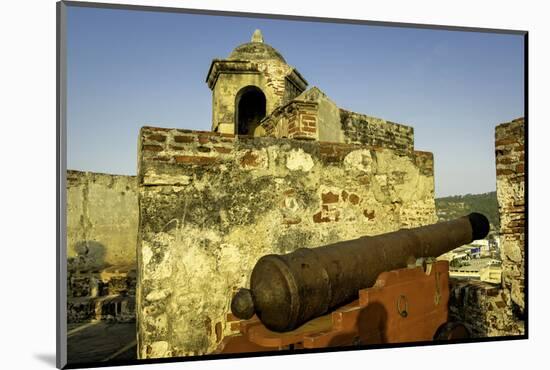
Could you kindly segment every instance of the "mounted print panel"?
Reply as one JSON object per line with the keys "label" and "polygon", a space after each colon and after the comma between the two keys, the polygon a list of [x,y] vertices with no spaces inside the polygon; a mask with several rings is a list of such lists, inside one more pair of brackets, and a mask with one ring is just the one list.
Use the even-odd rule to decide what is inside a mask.
{"label": "mounted print panel", "polygon": [[252,15],[61,2],[66,85],[65,91],[67,167],[63,169],[66,245],[61,246],[66,262],[59,273],[67,282],[60,304],[66,315],[60,334],[66,341],[59,367],[79,367],[298,353],[527,338],[527,246],[526,223],[527,123],[524,92],[526,32],[443,27],[421,28],[405,25]]}

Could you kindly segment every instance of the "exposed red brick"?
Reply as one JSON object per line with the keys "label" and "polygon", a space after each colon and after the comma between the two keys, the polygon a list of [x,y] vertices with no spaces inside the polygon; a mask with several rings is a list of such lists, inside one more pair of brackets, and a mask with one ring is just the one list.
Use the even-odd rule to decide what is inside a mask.
{"label": "exposed red brick", "polygon": [[370,211],[369,212],[366,208],[363,212],[364,216],[370,220],[374,219],[375,215],[375,214],[374,210]]}
{"label": "exposed red brick", "polygon": [[508,157],[504,158],[500,158],[497,160],[497,164],[511,164],[512,162],[512,158]]}
{"label": "exposed red brick", "polygon": [[355,194],[351,194],[349,197],[349,200],[351,204],[356,205],[360,202],[360,197]]}
{"label": "exposed red brick", "polygon": [[292,225],[297,224],[301,222],[301,218],[297,217],[293,218],[287,218],[283,219],[282,223],[286,225]]}
{"label": "exposed red brick", "polygon": [[257,167],[260,163],[257,155],[250,151],[248,151],[240,158],[240,163],[242,166]]}
{"label": "exposed red brick", "polygon": [[311,132],[315,133],[316,131],[317,133],[317,129],[313,127],[302,127],[302,131]]}
{"label": "exposed red brick", "polygon": [[501,233],[504,234],[522,234],[525,232],[525,228],[523,227],[512,227],[508,228],[502,228]]}
{"label": "exposed red brick", "polygon": [[206,164],[210,164],[214,163],[218,161],[218,159],[214,157],[194,156],[175,156],[175,161],[178,163],[194,164],[201,165]]}
{"label": "exposed red brick", "polygon": [[190,143],[195,141],[195,137],[193,136],[174,136],[174,141],[178,143]]}
{"label": "exposed red brick", "polygon": [[517,145],[514,149],[515,152],[524,152],[525,149],[523,144],[519,144],[521,145]]}
{"label": "exposed red brick", "polygon": [[162,151],[163,149],[163,147],[159,145],[143,145],[142,148],[145,151],[156,151],[154,152]]}
{"label": "exposed red brick", "polygon": [[170,157],[161,157],[160,156],[152,158],[152,160],[157,161],[161,161],[165,162],[170,160]]}
{"label": "exposed red brick", "polygon": [[509,169],[497,169],[496,174],[498,175],[496,176],[507,175],[514,174],[514,171],[513,171]]}
{"label": "exposed red brick", "polygon": [[199,135],[198,140],[200,144],[205,144],[209,142],[211,140],[208,137],[204,136],[200,136]]}
{"label": "exposed red brick", "polygon": [[149,140],[160,142],[165,142],[166,140],[166,136],[158,134],[154,134],[152,135],[148,135],[146,138]]}
{"label": "exposed red brick", "polygon": [[516,167],[516,172],[518,173],[522,173],[526,172],[524,170],[524,165],[522,162],[520,165],[519,163]]}
{"label": "exposed red brick", "polygon": [[502,301],[498,300],[500,301],[496,301],[495,304],[499,309],[503,309],[502,308],[506,307],[506,303]]}
{"label": "exposed red brick", "polygon": [[512,221],[508,223],[507,223],[505,227],[514,228],[524,227],[525,225],[524,220],[518,220],[516,221]]}
{"label": "exposed red brick", "polygon": [[322,196],[322,203],[326,204],[331,203],[335,203],[339,201],[339,195],[331,192],[327,192],[329,193],[323,193]]}
{"label": "exposed red brick", "polygon": [[214,147],[215,150],[219,153],[229,153],[233,150],[231,148],[221,147]]}
{"label": "exposed red brick", "polygon": [[517,139],[513,138],[506,138],[502,139],[495,141],[495,145],[496,147],[501,146],[512,144],[517,142]]}

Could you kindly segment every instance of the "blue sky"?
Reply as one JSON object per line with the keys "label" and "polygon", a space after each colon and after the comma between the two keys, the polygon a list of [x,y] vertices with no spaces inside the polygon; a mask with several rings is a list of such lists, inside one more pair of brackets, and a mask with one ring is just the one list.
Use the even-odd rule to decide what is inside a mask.
{"label": "blue sky", "polygon": [[279,50],[290,65],[296,67],[312,86],[317,86],[341,107],[413,126],[415,133],[415,149],[434,152],[436,196],[495,191],[494,130],[495,125],[524,116],[524,83],[523,36],[485,33],[263,19],[89,8],[69,7],[67,23],[68,106],[67,129],[68,169],[135,175],[137,166],[137,141],[139,128],[144,125],[209,130],[211,125],[211,92],[204,81],[212,58],[226,58],[236,46],[248,41],[256,27],[262,30],[265,42]]}

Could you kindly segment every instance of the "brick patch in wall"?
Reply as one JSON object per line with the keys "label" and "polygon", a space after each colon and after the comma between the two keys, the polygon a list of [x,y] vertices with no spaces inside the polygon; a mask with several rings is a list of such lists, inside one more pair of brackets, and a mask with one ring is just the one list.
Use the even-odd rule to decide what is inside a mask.
{"label": "brick patch in wall", "polygon": [[156,152],[164,150],[163,149],[163,147],[159,145],[143,145],[142,148],[142,150],[147,151],[152,151]]}
{"label": "brick patch in wall", "polygon": [[188,143],[195,142],[197,138],[194,136],[174,136],[173,138],[176,143]]}
{"label": "brick patch in wall", "polygon": [[332,203],[337,203],[339,200],[339,195],[331,192],[327,192],[329,193],[323,193],[322,196],[322,202],[323,204]]}
{"label": "brick patch in wall", "polygon": [[199,165],[212,164],[216,163],[219,159],[215,157],[193,156],[175,156],[175,161],[178,163]]}

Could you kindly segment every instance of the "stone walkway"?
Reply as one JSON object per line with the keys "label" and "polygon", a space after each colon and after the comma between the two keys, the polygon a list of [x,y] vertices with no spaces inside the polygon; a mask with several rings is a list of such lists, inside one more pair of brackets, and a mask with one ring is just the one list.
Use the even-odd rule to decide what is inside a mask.
{"label": "stone walkway", "polygon": [[68,354],[68,364],[81,364],[94,362],[135,360],[137,351],[136,342],[136,323],[121,323],[100,321],[89,323],[69,324],[67,336]]}

